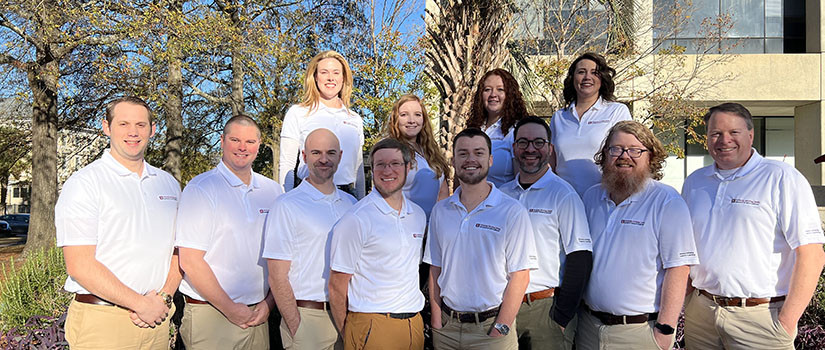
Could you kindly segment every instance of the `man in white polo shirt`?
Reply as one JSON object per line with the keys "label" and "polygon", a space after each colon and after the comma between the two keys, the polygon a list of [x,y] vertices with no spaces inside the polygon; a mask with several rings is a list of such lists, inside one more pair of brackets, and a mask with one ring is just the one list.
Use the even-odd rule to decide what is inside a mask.
{"label": "man in white polo shirt", "polygon": [[595,158],[603,173],[601,183],[592,187],[584,194],[583,199],[593,241],[593,267],[584,298],[585,306],[579,314],[576,342],[577,349],[671,349],[675,338],[675,330],[682,307],[690,266],[699,263],[690,227],[687,206],[676,190],[657,181],[663,176],[661,170],[667,154],[660,142],[646,126],[634,121],[621,121],[610,129],[602,148]]}
{"label": "man in white polo shirt", "polygon": [[341,331],[345,349],[424,349],[423,321],[419,313],[424,307],[424,297],[420,290],[418,268],[420,262],[426,222],[426,216],[422,209],[403,195],[402,188],[411,165],[411,151],[396,139],[383,139],[374,145],[370,153],[375,190],[360,201],[340,219],[333,229],[330,257],[331,267],[329,286],[330,303],[337,328]]}
{"label": "man in white polo shirt", "polygon": [[329,277],[329,242],[333,225],[356,201],[354,197],[336,187],[333,181],[341,155],[338,138],[329,129],[321,128],[313,131],[307,136],[303,151],[303,158],[310,175],[296,188],[279,197],[272,206],[266,225],[265,242],[263,257],[268,259],[270,287],[282,317],[280,329],[284,349],[307,350],[331,349],[342,344],[329,310],[327,285]]}
{"label": "man in white polo shirt", "polygon": [[274,304],[267,281],[266,263],[261,256],[264,222],[273,199],[283,193],[281,186],[276,182],[252,171],[252,164],[258,153],[260,142],[260,131],[256,122],[248,116],[239,115],[228,119],[221,137],[222,158],[217,167],[193,178],[183,191],[178,216],[176,243],[180,251],[180,264],[185,276],[179,290],[185,295],[186,304],[180,332],[187,349],[269,349],[267,317]]}
{"label": "man in white polo shirt", "polygon": [[433,342],[436,349],[458,349],[473,348],[496,349],[518,349],[516,315],[529,282],[529,270],[538,268],[534,235],[526,209],[514,199],[504,194],[485,178],[494,160],[490,153],[491,139],[479,129],[471,128],[458,133],[453,140],[454,157],[453,164],[460,186],[452,196],[436,204],[431,214],[428,239],[423,261],[430,264],[429,293],[432,314]]}
{"label": "man in white polo shirt", "polygon": [[68,275],[64,289],[77,294],[69,307],[65,328],[67,340],[72,349],[168,349],[170,335],[168,315],[174,312],[170,299],[180,283],[177,255],[173,255],[175,218],[180,190],[178,182],[169,174],[146,163],[144,159],[144,152],[155,129],[151,109],[142,99],[124,96],[106,105],[106,116],[102,123],[104,133],[110,137],[110,145],[101,158],[72,175],[64,185],[55,209],[55,221],[57,232],[57,246],[62,247]]}
{"label": "man in white polo shirt", "polygon": [[571,322],[575,317],[592,265],[592,247],[589,229],[582,201],[572,186],[550,171],[549,159],[554,149],[549,141],[551,133],[549,127],[540,117],[528,116],[518,121],[514,130],[515,140],[513,148],[518,169],[515,180],[502,185],[501,191],[516,199],[527,208],[534,232],[539,264],[539,269],[530,272],[530,281],[517,315],[519,343],[526,349],[572,349],[575,332],[575,322]]}
{"label": "man in white polo shirt", "polygon": [[793,349],[798,321],[812,297],[825,261],[822,245],[825,240],[811,187],[802,174],[786,163],[763,158],[752,147],[754,133],[751,113],[738,103],[725,103],[711,108],[704,117],[707,128],[707,147],[714,163],[691,174],[685,181],[682,193],[690,209],[695,238],[701,263],[691,268],[692,285],[696,290],[691,293],[685,312],[685,329],[686,345],[691,349],[752,349],[756,348]]}

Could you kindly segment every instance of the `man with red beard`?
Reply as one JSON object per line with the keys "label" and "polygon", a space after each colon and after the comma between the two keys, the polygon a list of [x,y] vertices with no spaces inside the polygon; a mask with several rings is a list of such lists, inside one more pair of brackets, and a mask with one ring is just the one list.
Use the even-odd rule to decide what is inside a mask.
{"label": "man with red beard", "polygon": [[412,154],[406,145],[395,139],[383,139],[373,146],[370,156],[375,190],[353,206],[333,227],[330,255],[329,300],[335,324],[342,335],[345,349],[424,349],[423,321],[419,313],[424,307],[424,297],[420,290],[418,269],[421,258],[423,240],[426,224],[426,215],[422,209],[403,195],[402,189],[411,166]]}
{"label": "man with red beard", "polygon": [[516,316],[529,281],[529,273],[538,267],[535,240],[530,220],[525,208],[515,200],[500,191],[490,182],[486,181],[489,168],[493,163],[490,138],[478,128],[468,128],[457,134],[453,140],[453,164],[460,186],[452,196],[437,203],[431,213],[428,239],[424,261],[431,265],[429,283],[434,347],[438,349],[518,349]]}
{"label": "man with red beard", "polygon": [[603,173],[601,184],[595,185],[585,192],[583,199],[593,241],[593,268],[584,299],[585,305],[580,313],[576,339],[577,348],[586,350],[611,348],[622,349],[668,349],[672,347],[679,315],[682,308],[690,266],[699,263],[691,229],[688,208],[676,189],[656,181],[662,177],[661,169],[667,155],[660,142],[646,126],[634,121],[622,121],[612,127],[595,159]]}

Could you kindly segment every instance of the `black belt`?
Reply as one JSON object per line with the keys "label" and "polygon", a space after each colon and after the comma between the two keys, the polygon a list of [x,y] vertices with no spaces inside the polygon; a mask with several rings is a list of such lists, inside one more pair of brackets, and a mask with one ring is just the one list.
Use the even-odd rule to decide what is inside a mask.
{"label": "black belt", "polygon": [[657,320],[658,316],[658,312],[654,313],[628,316],[624,315],[614,315],[609,313],[592,310],[588,305],[584,305],[587,311],[592,315],[598,319],[605,325],[635,324],[643,323]]}
{"label": "black belt", "polygon": [[484,311],[480,312],[462,312],[456,311],[452,309],[442,302],[440,307],[452,318],[456,318],[459,322],[464,323],[471,323],[482,322],[488,319],[497,315],[499,311],[499,307]]}
{"label": "black belt", "polygon": [[418,313],[413,312],[415,313],[390,313],[384,314],[394,319],[409,319],[415,317]]}

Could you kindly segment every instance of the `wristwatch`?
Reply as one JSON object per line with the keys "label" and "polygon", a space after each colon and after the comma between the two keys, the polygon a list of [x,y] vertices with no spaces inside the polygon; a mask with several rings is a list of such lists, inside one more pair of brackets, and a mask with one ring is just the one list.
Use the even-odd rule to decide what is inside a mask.
{"label": "wristwatch", "polygon": [[506,336],[509,333],[510,329],[506,324],[499,323],[495,323],[493,327],[502,335]]}
{"label": "wristwatch", "polygon": [[672,326],[665,324],[663,324],[656,322],[654,326],[657,329],[664,335],[672,335],[675,331],[675,330]]}
{"label": "wristwatch", "polygon": [[165,303],[167,307],[167,308],[171,308],[173,300],[172,296],[168,294],[163,291],[161,291],[157,293],[162,298]]}

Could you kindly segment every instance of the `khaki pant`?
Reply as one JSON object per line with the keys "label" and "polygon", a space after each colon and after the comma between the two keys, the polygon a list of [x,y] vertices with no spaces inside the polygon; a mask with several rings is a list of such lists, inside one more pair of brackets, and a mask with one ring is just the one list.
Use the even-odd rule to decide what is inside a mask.
{"label": "khaki pant", "polygon": [[294,338],[291,336],[285,321],[282,319],[280,326],[280,331],[283,345],[286,350],[339,350],[343,348],[343,343],[333,322],[332,316],[330,310],[321,310],[308,308],[298,307],[300,318],[300,322]]}
{"label": "khaki pant", "polygon": [[784,302],[769,303],[750,307],[731,306],[727,307],[720,306],[708,298],[695,291],[689,295],[685,313],[685,344],[687,349],[789,349],[794,349],[794,339],[796,335],[796,331],[789,335],[778,321],[778,314]]}
{"label": "khaki pant", "polygon": [[243,329],[232,323],[219,311],[211,305],[186,303],[180,330],[180,335],[185,345],[188,350],[243,349],[259,349],[264,350],[269,349],[269,334],[267,321],[257,326]]}
{"label": "khaki pant", "polygon": [[422,350],[424,346],[423,322],[420,313],[409,319],[394,319],[385,314],[349,312],[345,323],[343,339],[345,350],[399,350],[403,349],[410,350]]}
{"label": "khaki pant", "polygon": [[568,350],[572,349],[575,333],[577,319],[574,317],[565,328],[563,333],[559,325],[549,317],[554,298],[551,297],[530,302],[523,302],[520,307],[517,317],[518,323],[518,341],[521,348],[526,348],[534,350]]}
{"label": "khaki pant", "polygon": [[[83,303],[72,300],[68,310],[67,320],[64,326],[68,343],[73,350],[100,349],[140,349],[165,350],[170,348],[170,328],[169,317],[160,325],[154,328],[140,328],[131,321],[128,310],[113,306],[106,306]],[[174,312],[174,305],[169,313],[170,317]]]}
{"label": "khaki pant", "polygon": [[[636,324],[616,325],[605,325],[598,319],[586,310],[581,310],[578,315],[578,323],[576,335],[576,347],[580,350],[623,350],[628,349],[641,350],[645,349],[660,350],[655,340],[653,332],[654,321]],[[671,337],[671,348],[675,337],[675,332]]]}
{"label": "khaki pant", "polygon": [[458,320],[442,310],[442,328],[438,329],[433,329],[433,341],[435,349],[439,350],[446,349],[468,349],[513,350],[518,350],[517,328],[515,320],[510,328],[510,334],[500,337],[492,337],[488,335],[495,322],[495,317],[492,317],[480,323],[462,323]]}

